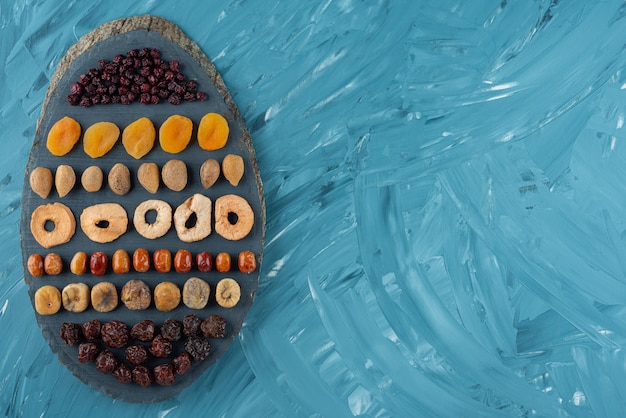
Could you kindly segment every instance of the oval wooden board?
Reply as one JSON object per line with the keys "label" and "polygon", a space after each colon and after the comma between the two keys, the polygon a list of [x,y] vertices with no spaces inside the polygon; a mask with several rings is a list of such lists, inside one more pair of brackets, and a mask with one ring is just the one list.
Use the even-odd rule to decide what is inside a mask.
{"label": "oval wooden board", "polygon": [[[133,403],[154,403],[173,397],[193,382],[228,350],[253,302],[257,288],[263,249],[265,226],[265,209],[261,181],[250,136],[236,106],[222,80],[211,62],[189,38],[174,24],[164,19],[152,16],[140,16],[110,22],[89,33],[70,49],[60,63],[52,79],[43,106],[25,173],[20,231],[25,278],[34,307],[34,292],[45,283],[61,289],[68,283],[83,282],[91,286],[100,281],[112,281],[119,290],[130,279],[143,279],[153,290],[158,282],[172,281],[181,287],[190,276],[201,277],[211,285],[211,299],[204,310],[191,310],[182,303],[173,311],[165,313],[152,307],[143,311],[130,311],[122,303],[111,313],[100,313],[91,308],[79,314],[61,310],[57,314],[45,316],[36,313],[36,319],[46,340],[59,359],[76,377],[96,390],[114,398]],[[214,312],[227,320],[226,338],[210,340],[211,354],[203,362],[194,362],[191,370],[177,378],[175,385],[163,386],[154,383],[147,389],[135,384],[119,384],[113,376],[98,372],[93,362],[82,364],[77,361],[77,346],[69,346],[60,339],[59,331],[62,323],[69,322],[81,324],[95,318],[103,323],[115,319],[123,321],[130,327],[141,320],[150,319],[158,326],[167,319],[181,319],[189,313],[196,313],[202,320]],[[143,105],[139,103],[99,105],[88,107],[70,106],[66,99],[71,83],[91,68],[96,67],[99,59],[112,60],[116,54],[126,54],[129,50],[142,47],[159,48],[163,60],[180,60],[181,71],[187,78],[198,81],[198,90],[208,93],[207,101],[184,102],[177,106],[163,101],[159,104]],[[154,240],[145,239],[133,229],[132,217],[136,206],[143,201],[156,198],[167,201],[174,209],[195,193],[201,193],[215,201],[220,196],[232,193],[242,196],[250,203],[255,215],[253,230],[243,240],[227,241],[214,232],[203,240],[193,243],[185,243],[179,240],[173,226],[164,237]],[[55,157],[46,149],[46,138],[52,124],[64,116],[71,116],[81,124],[83,131],[97,121],[115,122],[121,129],[140,117],[149,117],[157,129],[165,119],[174,114],[187,115],[194,123],[194,132],[189,146],[180,154],[167,154],[158,146],[158,134],[154,149],[138,161],[125,152],[120,140],[108,154],[98,159],[92,159],[84,153],[81,139],[71,152],[61,157]],[[103,277],[94,277],[89,272],[79,277],[69,272],[69,262],[76,251],[104,251],[110,257],[117,248],[125,249],[131,256],[135,249],[142,247],[150,252],[162,248],[170,249],[173,256],[178,249],[187,249],[194,255],[205,250],[214,256],[220,252],[229,253],[234,261],[230,273],[199,272],[195,265],[190,273],[157,273],[153,267],[146,273],[113,274],[110,267]],[[76,233],[68,243],[48,249],[41,247],[30,233],[31,214],[39,205],[59,201],[72,209],[77,222]],[[80,228],[79,215],[85,207],[98,203],[119,202],[129,215],[129,227],[126,233],[112,243],[100,244],[90,241]],[[137,181],[136,171],[142,162],[155,162],[160,168],[169,159],[181,159],[187,164],[189,177],[188,185],[182,192],[174,192],[161,185],[156,195],[149,194]],[[60,198],[55,189],[45,200],[33,193],[29,185],[29,176],[34,167],[48,167],[54,172],[60,164],[72,165],[77,175],[77,184],[67,196]],[[199,181],[199,168],[205,160],[211,158],[221,162],[226,154],[242,155],[245,165],[245,174],[237,187],[232,186],[222,175],[214,186],[204,189]],[[220,113],[228,120],[230,130],[227,146],[212,152],[201,150],[195,137],[199,121],[208,112]],[[58,276],[31,277],[26,267],[28,256],[34,253],[44,255],[51,252],[59,253],[64,262],[64,271]],[[216,283],[223,277],[232,277],[240,283],[242,293],[241,300],[234,308],[224,309],[217,304],[214,297]],[[131,191],[125,196],[115,195],[106,184],[106,175],[113,165],[122,162],[130,168],[132,183]],[[88,194],[80,184],[80,174],[90,165],[99,165],[105,173],[105,183],[100,191]],[[254,273],[244,274],[237,269],[237,256],[241,250],[252,250],[257,257],[257,269]],[[174,345],[174,354],[184,351],[182,340]],[[151,358],[147,365],[151,367],[167,361]],[[124,361],[124,349],[114,349],[117,358]]]}

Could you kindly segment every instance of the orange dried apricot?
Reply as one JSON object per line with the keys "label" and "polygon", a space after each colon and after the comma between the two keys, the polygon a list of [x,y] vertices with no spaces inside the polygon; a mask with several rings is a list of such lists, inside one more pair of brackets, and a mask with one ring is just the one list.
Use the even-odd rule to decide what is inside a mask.
{"label": "orange dried apricot", "polygon": [[224,147],[227,141],[229,133],[229,128],[228,123],[224,117],[216,113],[207,113],[201,120],[198,129],[197,137],[200,147],[205,150],[211,151],[220,149]]}
{"label": "orange dried apricot", "polygon": [[159,140],[161,148],[166,152],[175,154],[183,151],[187,146],[191,138],[193,127],[192,119],[179,115],[172,115],[162,124],[159,130]]}
{"label": "orange dried apricot", "polygon": [[85,132],[83,140],[84,152],[92,158],[100,158],[111,150],[119,138],[120,134],[120,130],[114,123],[108,122],[97,122],[90,126]]}
{"label": "orange dried apricot", "polygon": [[50,153],[56,156],[62,156],[70,152],[79,139],[81,134],[81,128],[79,123],[71,117],[66,116],[54,123],[48,134],[46,146]]}
{"label": "orange dried apricot", "polygon": [[136,159],[140,159],[144,156],[153,148],[156,136],[156,131],[152,122],[149,118],[143,117],[131,123],[123,130],[122,137],[122,143],[127,153]]}

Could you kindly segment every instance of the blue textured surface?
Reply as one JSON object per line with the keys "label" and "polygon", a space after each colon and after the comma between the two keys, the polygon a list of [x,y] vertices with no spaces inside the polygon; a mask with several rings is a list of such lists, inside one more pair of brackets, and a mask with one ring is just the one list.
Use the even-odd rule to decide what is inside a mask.
{"label": "blue textured surface", "polygon": [[[66,416],[86,408],[92,416],[155,416],[626,416],[626,255],[626,154],[624,124],[626,117],[626,5],[621,1],[330,1],[324,2],[264,1],[149,1],[137,2],[1,0],[0,7],[0,133],[0,254],[0,416]],[[217,365],[176,398],[155,406],[126,405],[94,392],[74,378],[51,354],[38,329],[23,280],[18,231],[23,172],[48,81],[60,58],[74,41],[107,20],[148,12],[172,20],[212,58],[240,108],[252,134],[265,187],[268,220],[264,264],[256,301],[239,338]]]}

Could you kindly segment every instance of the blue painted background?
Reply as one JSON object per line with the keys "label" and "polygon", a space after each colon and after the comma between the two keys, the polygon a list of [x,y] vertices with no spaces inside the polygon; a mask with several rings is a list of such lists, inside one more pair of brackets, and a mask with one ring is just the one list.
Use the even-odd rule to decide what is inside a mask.
{"label": "blue painted background", "polygon": [[[551,417],[626,416],[626,133],[626,6],[621,0],[593,1],[378,1],[332,0],[319,2],[271,1],[87,1],[1,0],[0,7],[0,263],[0,416],[70,416],[86,407],[93,418],[127,413],[137,417],[169,416],[530,416]],[[158,405],[126,405],[91,391],[59,364],[42,338],[23,282],[18,228],[23,172],[49,78],[68,47],[101,23],[146,12],[173,20],[212,58],[240,108],[252,134],[265,187],[268,220],[264,263],[256,302],[237,341],[226,356],[180,396]]]}

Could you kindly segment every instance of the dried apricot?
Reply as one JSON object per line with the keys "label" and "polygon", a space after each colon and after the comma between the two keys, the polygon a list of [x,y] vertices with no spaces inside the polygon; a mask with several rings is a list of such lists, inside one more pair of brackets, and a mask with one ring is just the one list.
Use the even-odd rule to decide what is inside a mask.
{"label": "dried apricot", "polygon": [[149,118],[143,117],[138,119],[127,126],[122,133],[122,143],[127,153],[136,159],[140,159],[144,156],[153,148],[156,136],[156,131],[152,122]]}
{"label": "dried apricot", "polygon": [[229,128],[228,123],[224,117],[216,113],[207,113],[201,120],[199,125],[197,134],[198,142],[201,148],[210,151],[217,150],[223,148],[227,141],[229,133]]}
{"label": "dried apricot", "polygon": [[79,123],[71,117],[66,116],[54,123],[48,134],[46,146],[52,155],[62,156],[70,152],[79,139],[81,134],[81,128]]}
{"label": "dried apricot", "polygon": [[162,124],[159,130],[159,140],[161,148],[166,152],[175,154],[183,151],[187,146],[191,138],[193,127],[192,119],[179,115],[172,115]]}
{"label": "dried apricot", "polygon": [[90,126],[85,132],[83,140],[84,152],[92,158],[98,158],[108,153],[113,147],[119,138],[120,134],[120,130],[114,123],[108,122],[97,122]]}

